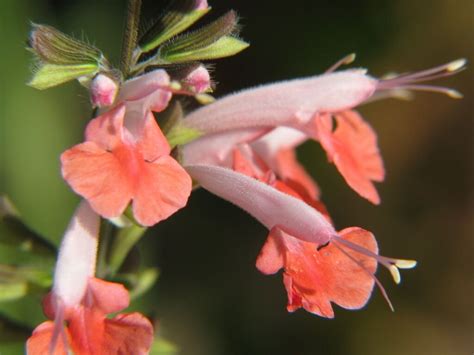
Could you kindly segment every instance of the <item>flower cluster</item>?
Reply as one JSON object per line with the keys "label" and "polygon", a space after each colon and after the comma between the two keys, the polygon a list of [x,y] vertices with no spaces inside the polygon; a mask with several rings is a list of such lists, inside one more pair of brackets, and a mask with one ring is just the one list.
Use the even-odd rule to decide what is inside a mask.
{"label": "flower cluster", "polygon": [[[247,211],[269,230],[269,235],[258,256],[256,266],[263,274],[274,274],[283,268],[283,283],[288,296],[287,310],[294,311],[301,308],[323,317],[334,318],[333,303],[347,309],[358,309],[366,304],[376,283],[390,305],[390,301],[375,275],[378,263],[387,267],[396,282],[400,282],[399,268],[414,268],[416,261],[379,256],[376,239],[372,233],[359,227],[350,227],[337,231],[326,208],[320,199],[320,188],[297,160],[296,148],[308,140],[318,141],[349,186],[362,197],[375,204],[380,204],[380,197],[373,183],[383,181],[385,173],[374,130],[354,109],[363,103],[413,90],[439,91],[456,98],[460,95],[453,90],[417,83],[457,73],[464,68],[465,60],[458,60],[429,70],[382,79],[373,78],[363,69],[338,70],[340,66],[352,62],[352,55],[342,59],[322,75],[265,85],[241,91],[214,101],[209,94],[213,85],[207,67],[195,62],[231,55],[245,48],[246,44],[235,36],[236,18],[232,12],[197,33],[180,36],[183,31],[209,10],[206,1],[194,1],[158,35],[145,34],[127,61],[132,65],[120,72],[111,68],[99,50],[88,48],[88,66],[76,76],[63,74],[72,67],[82,65],[57,56],[58,51],[72,48],[68,38],[44,26],[36,25],[31,38],[32,51],[43,61],[31,84],[42,89],[76,77],[89,88],[92,106],[97,108],[98,115],[88,123],[84,141],[61,154],[62,175],[73,191],[83,198],[64,236],[56,267],[53,288],[42,306],[50,319],[36,328],[27,345],[29,354],[65,354],[69,348],[77,354],[121,353],[142,354],[149,351],[153,338],[152,324],[139,313],[121,314],[109,319],[105,315],[125,309],[129,302],[128,293],[123,286],[95,278],[95,270],[100,217],[150,227],[169,217],[186,205],[194,183]],[[204,106],[185,114],[178,109],[181,96],[194,97]],[[182,64],[181,71],[168,64]]]}

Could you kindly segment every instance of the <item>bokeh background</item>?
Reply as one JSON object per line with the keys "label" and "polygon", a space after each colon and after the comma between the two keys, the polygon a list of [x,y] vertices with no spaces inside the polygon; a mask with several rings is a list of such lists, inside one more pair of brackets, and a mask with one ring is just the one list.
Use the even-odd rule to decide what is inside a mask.
{"label": "bokeh background", "polygon": [[[391,313],[377,290],[366,308],[356,312],[336,308],[336,318],[328,321],[300,310],[292,315],[285,311],[286,296],[280,275],[264,276],[253,265],[266,236],[265,229],[242,211],[204,191],[195,191],[186,208],[148,232],[139,245],[143,264],[159,266],[161,273],[157,286],[135,307],[149,310],[160,319],[160,333],[176,344],[184,355],[243,354],[375,354],[473,354],[473,176],[473,82],[472,67],[460,74],[442,81],[443,85],[454,87],[464,93],[464,100],[454,100],[438,94],[421,93],[411,102],[388,100],[364,106],[359,109],[377,131],[387,170],[387,179],[379,188],[383,203],[375,208],[348,188],[315,142],[306,143],[299,151],[300,157],[322,188],[324,200],[338,227],[361,226],[374,232],[385,255],[415,258],[420,262],[415,270],[403,273],[403,283],[395,288],[386,272],[378,273],[393,301],[397,312]],[[369,68],[373,75],[423,69],[463,56],[474,61],[474,3],[470,0],[366,0],[220,1],[214,0],[211,19],[232,7],[241,15],[242,35],[252,46],[237,57],[218,61],[213,76],[218,83],[217,96],[239,89],[267,82],[320,73],[341,57],[352,52],[359,54],[355,65]],[[65,149],[79,142],[90,113],[87,94],[76,82],[41,92],[25,86],[29,76],[30,56],[24,49],[30,22],[46,23],[95,43],[114,61],[118,62],[125,1],[99,0],[1,0],[0,111],[0,191],[8,194],[30,226],[57,243],[78,200],[60,178],[58,156]],[[26,337],[32,326],[43,320],[39,304],[19,305],[12,303],[1,304],[0,355],[22,353],[21,347],[12,345]]]}

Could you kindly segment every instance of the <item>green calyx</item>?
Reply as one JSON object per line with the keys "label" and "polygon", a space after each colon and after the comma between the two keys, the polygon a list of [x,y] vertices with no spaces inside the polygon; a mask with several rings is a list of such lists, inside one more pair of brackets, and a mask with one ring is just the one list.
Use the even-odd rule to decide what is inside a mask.
{"label": "green calyx", "polygon": [[192,7],[196,4],[195,0],[176,0],[154,25],[149,28],[141,37],[138,45],[134,52],[135,63],[131,69],[131,73],[136,75],[145,72],[147,68],[166,67],[222,58],[235,55],[250,45],[238,37],[239,30],[238,17],[234,11],[230,11],[208,25],[193,31],[183,32],[209,11],[209,7],[196,9]]}
{"label": "green calyx", "polygon": [[85,77],[90,79],[100,71],[110,71],[110,66],[100,50],[89,44],[69,36],[50,26],[45,25],[33,24],[33,29],[29,38],[29,50],[35,55],[36,61],[34,68],[34,73],[32,78],[28,85],[41,90],[56,86],[71,80]]}
{"label": "green calyx", "polygon": [[149,27],[140,40],[139,49],[141,53],[146,53],[156,48],[171,38],[187,29],[209,12],[211,8],[197,9],[194,8],[195,0],[186,0],[184,1],[173,1],[170,5],[160,17]]}

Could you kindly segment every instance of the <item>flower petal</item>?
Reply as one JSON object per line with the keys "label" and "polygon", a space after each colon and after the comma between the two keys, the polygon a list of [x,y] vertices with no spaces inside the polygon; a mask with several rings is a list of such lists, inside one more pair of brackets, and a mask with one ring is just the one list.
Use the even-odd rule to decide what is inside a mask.
{"label": "flower petal", "polygon": [[[377,265],[377,260],[349,249],[343,251],[332,243],[318,250],[314,244],[303,242],[286,234],[270,235],[268,239],[281,237],[286,252],[284,266],[285,270],[284,281],[288,295],[288,311],[294,311],[301,307],[312,313],[325,317],[332,318],[334,314],[331,306],[331,302],[347,309],[358,309],[364,306],[370,297],[374,284],[374,280],[371,274],[375,272]],[[339,233],[341,237],[369,250],[375,253],[378,252],[376,241],[371,233],[359,228],[347,228]],[[344,253],[346,253],[363,265],[364,269]]]}
{"label": "flower petal", "polygon": [[135,218],[141,224],[145,226],[149,226],[167,218],[178,210],[186,205],[192,186],[192,182],[190,177],[186,171],[170,156],[163,156],[151,163],[145,163],[140,174],[138,186],[133,199],[133,210]]}
{"label": "flower petal", "polygon": [[140,138],[136,145],[136,149],[142,154],[143,158],[147,161],[154,161],[159,157],[163,155],[170,155],[170,147],[164,135],[158,125],[152,113],[149,111],[145,119],[143,129],[140,135]]}
{"label": "flower petal", "polygon": [[[34,330],[32,335],[28,339],[26,345],[26,351],[27,355],[42,355],[46,354],[55,355],[67,355],[66,347],[64,343],[64,339],[60,336],[59,336],[54,349],[54,352],[50,353],[51,347],[51,343],[54,330],[54,322],[50,321],[46,321],[37,326]],[[66,340],[70,345],[71,339],[70,334],[66,330],[65,334],[66,336]]]}
{"label": "flower petal", "polygon": [[118,102],[139,100],[155,92],[156,90],[166,88],[169,86],[170,82],[169,76],[164,69],[158,69],[137,77],[131,79],[126,81],[123,85],[121,89],[117,100]]}
{"label": "flower petal", "polygon": [[88,297],[92,307],[97,308],[101,313],[108,314],[118,312],[128,307],[130,300],[128,292],[122,284],[105,281],[97,278],[90,278],[88,285]]}
{"label": "flower petal", "polygon": [[103,217],[110,218],[120,216],[127,206],[132,196],[132,183],[128,175],[120,161],[110,152],[105,151],[96,144],[91,142],[86,142],[73,147],[66,151],[61,155],[62,168],[62,175],[75,192],[87,199],[94,210]]}
{"label": "flower petal", "polygon": [[90,121],[86,128],[86,141],[94,142],[105,150],[112,150],[123,141],[123,123],[125,115],[125,106],[122,104],[106,112]]}
{"label": "flower petal", "polygon": [[149,320],[140,314],[138,313],[133,313],[129,314],[122,314],[110,319],[105,320],[105,332],[103,342],[103,352],[109,354],[119,354],[144,355],[149,353],[153,340],[153,327]]}
{"label": "flower petal", "polygon": [[216,165],[226,167],[232,167],[232,153],[236,146],[242,143],[246,143],[254,140],[267,132],[269,130],[258,128],[256,129],[245,129],[207,135],[197,139],[187,144],[182,148],[183,160],[184,165],[204,164],[209,165]]}
{"label": "flower petal", "polygon": [[275,231],[271,231],[268,237],[257,258],[256,265],[260,272],[267,275],[274,274],[284,267],[284,247],[281,242],[281,239],[274,236]]}
{"label": "flower petal", "polygon": [[321,144],[326,151],[329,158],[336,166],[350,187],[354,189],[359,194],[375,204],[380,203],[380,199],[372,181],[383,181],[384,177],[384,171],[383,162],[378,149],[376,134],[367,122],[365,122],[359,114],[353,111],[345,111],[336,115],[337,126],[334,132],[332,130],[332,119],[326,115],[316,118],[315,123],[319,138]]}
{"label": "flower petal", "polygon": [[252,178],[225,168],[205,165],[189,165],[185,167],[192,177],[198,181],[205,189],[235,204],[252,215],[270,230],[274,227],[278,227],[288,233],[300,239],[322,245],[328,242],[336,232],[323,215],[302,201]]}

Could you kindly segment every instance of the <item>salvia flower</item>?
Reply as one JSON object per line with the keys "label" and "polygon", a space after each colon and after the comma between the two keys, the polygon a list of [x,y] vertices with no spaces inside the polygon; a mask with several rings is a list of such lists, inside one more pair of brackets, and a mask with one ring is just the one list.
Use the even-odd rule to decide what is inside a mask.
{"label": "salvia flower", "polygon": [[[185,149],[185,165],[204,161],[220,165],[229,163],[229,156],[233,144],[252,141],[276,128],[283,126],[295,129],[304,134],[306,138],[300,140],[299,144],[310,138],[319,141],[350,187],[373,203],[377,204],[381,201],[373,183],[384,180],[384,169],[377,145],[376,135],[368,123],[352,109],[368,100],[378,93],[401,89],[434,91],[445,93],[452,97],[461,97],[455,90],[430,85],[417,85],[418,82],[455,74],[464,68],[465,60],[457,60],[442,66],[413,74],[409,74],[385,80],[376,79],[367,75],[365,70],[361,69],[333,72],[334,66],[329,73],[309,78],[299,79],[256,87],[232,94],[190,113],[181,125],[201,132],[204,137],[189,144]],[[333,120],[338,123],[335,130]]]}
{"label": "salvia flower", "polygon": [[[101,215],[108,218],[118,217],[123,213],[131,201],[133,201],[133,213],[136,220],[143,225],[153,225],[168,217],[186,204],[191,188],[191,180],[187,173],[170,155],[170,147],[150,111],[142,112],[142,104],[135,105],[135,101],[148,100],[150,95],[138,98],[129,105],[123,103],[91,121],[86,130],[86,141],[64,152],[61,157],[63,176],[76,192],[88,200],[94,210]],[[158,107],[150,104],[155,111]]]}
{"label": "salvia flower", "polygon": [[92,210],[87,202],[83,200],[75,213],[63,238],[55,271],[53,289],[45,298],[43,304],[44,312],[52,321],[46,321],[36,328],[27,343],[27,354],[32,355],[54,354],[58,355],[72,352],[77,355],[108,354],[148,354],[153,338],[153,328],[150,322],[140,313],[120,314],[110,319],[106,315],[123,310],[129,303],[128,291],[121,285],[94,278],[95,270],[100,217]]}

